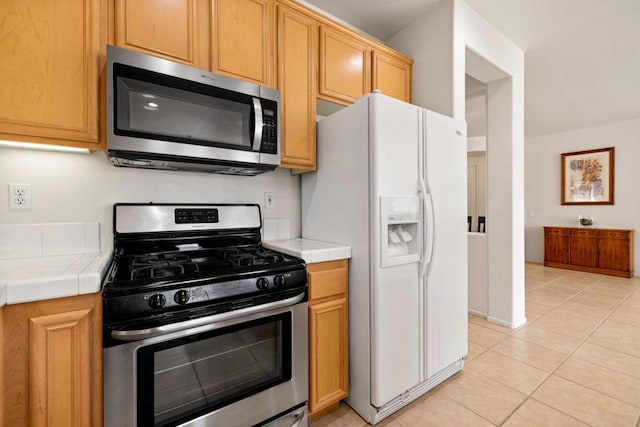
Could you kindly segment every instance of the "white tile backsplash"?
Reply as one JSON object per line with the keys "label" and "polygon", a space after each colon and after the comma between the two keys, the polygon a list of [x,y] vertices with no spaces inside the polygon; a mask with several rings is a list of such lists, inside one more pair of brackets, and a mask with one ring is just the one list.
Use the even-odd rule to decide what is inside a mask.
{"label": "white tile backsplash", "polygon": [[85,253],[95,253],[100,251],[100,223],[85,223]]}
{"label": "white tile backsplash", "polygon": [[263,221],[263,233],[262,240],[264,241],[285,240],[291,238],[291,223],[290,218],[264,218]]}
{"label": "white tile backsplash", "polygon": [[291,230],[290,219],[288,218],[281,218],[277,220],[277,239],[280,240],[290,239],[291,235]]}
{"label": "white tile backsplash", "polygon": [[14,225],[0,225],[0,258],[17,258],[42,256],[42,224],[16,224]]}
{"label": "white tile backsplash", "polygon": [[100,223],[51,223],[49,224],[18,224],[0,225],[0,259],[8,259],[42,257],[100,252]]}
{"label": "white tile backsplash", "polygon": [[265,218],[263,221],[263,232],[262,241],[268,241],[277,240],[278,236],[278,221],[275,219],[270,219]]}
{"label": "white tile backsplash", "polygon": [[43,224],[42,229],[42,252],[43,256],[50,256],[85,253],[85,227],[83,223],[69,224],[59,223],[61,224]]}

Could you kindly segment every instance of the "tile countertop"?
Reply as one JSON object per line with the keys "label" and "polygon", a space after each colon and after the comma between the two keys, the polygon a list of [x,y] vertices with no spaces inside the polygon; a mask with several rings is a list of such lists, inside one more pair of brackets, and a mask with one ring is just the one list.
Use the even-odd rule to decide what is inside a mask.
{"label": "tile countertop", "polygon": [[99,292],[101,288],[101,283],[111,260],[111,253],[84,253],[80,254],[36,257],[30,258],[0,259],[0,306],[55,298],[66,297]]}
{"label": "tile countertop", "polygon": [[319,241],[300,238],[295,239],[268,241],[261,242],[265,247],[291,255],[300,257],[304,259],[306,263],[312,263],[332,261],[342,259],[351,258],[351,248],[347,246]]}

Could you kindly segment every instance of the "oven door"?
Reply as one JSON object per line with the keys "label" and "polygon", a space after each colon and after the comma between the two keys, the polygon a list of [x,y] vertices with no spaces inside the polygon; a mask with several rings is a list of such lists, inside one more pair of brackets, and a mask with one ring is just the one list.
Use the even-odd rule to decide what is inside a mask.
{"label": "oven door", "polygon": [[[304,405],[308,397],[307,338],[307,305],[305,301],[289,307],[175,332],[104,349],[105,412],[104,417],[105,427],[146,426],[248,426],[260,424],[279,415],[288,413],[296,406]],[[291,425],[306,426],[306,420],[293,417]]]}

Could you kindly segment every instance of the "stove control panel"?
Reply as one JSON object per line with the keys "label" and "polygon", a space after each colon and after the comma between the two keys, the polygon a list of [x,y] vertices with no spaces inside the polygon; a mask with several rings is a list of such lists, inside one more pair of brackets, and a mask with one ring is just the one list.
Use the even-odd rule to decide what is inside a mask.
{"label": "stove control panel", "polygon": [[175,223],[178,224],[203,223],[219,223],[218,209],[205,209],[181,208],[179,209],[175,209]]}
{"label": "stove control panel", "polygon": [[185,284],[176,286],[175,288],[107,298],[103,316],[110,322],[166,310],[186,309],[191,306],[197,306],[210,301],[228,301],[232,299],[296,288],[304,290],[307,284],[307,276],[305,268],[296,270],[273,272],[250,277],[227,280],[198,284],[194,283],[190,286]]}

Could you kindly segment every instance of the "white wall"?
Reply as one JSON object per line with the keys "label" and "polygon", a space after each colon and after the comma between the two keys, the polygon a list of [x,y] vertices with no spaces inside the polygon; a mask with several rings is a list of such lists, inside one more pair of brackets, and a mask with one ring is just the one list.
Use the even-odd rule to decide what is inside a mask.
{"label": "white wall", "polygon": [[[389,45],[415,58],[414,69],[413,99],[416,104],[461,119],[465,118],[465,75],[467,74],[488,85],[487,161],[488,181],[487,235],[489,298],[487,319],[515,328],[526,322],[524,309],[524,52],[493,27],[462,0],[449,0],[443,2],[429,13],[395,35],[388,41]],[[466,65],[474,59],[473,67]]]}
{"label": "white wall", "polygon": [[[527,139],[525,144],[526,224],[526,261],[543,263],[543,225],[578,226],[578,214],[588,214],[594,216],[594,227],[636,229],[636,248],[639,246],[638,237],[640,230],[640,169],[637,164],[640,157],[640,118],[634,120],[611,123],[604,125],[542,136]],[[563,206],[559,203],[561,199],[560,184],[560,175],[561,153],[611,147],[615,147],[615,196],[614,205],[591,206]],[[639,275],[640,251],[636,249],[634,261],[636,268],[635,276]]]}
{"label": "white wall", "polygon": [[386,43],[414,59],[413,70],[412,95],[414,104],[453,117],[454,111],[452,94],[453,88],[453,1],[444,1],[433,9],[393,36]]}
{"label": "white wall", "polygon": [[[0,224],[48,223],[55,222],[101,222],[101,247],[108,251],[112,246],[112,206],[117,202],[219,203],[260,203],[263,218],[290,218],[291,237],[300,237],[300,176],[291,176],[289,170],[281,169],[253,177],[241,177],[198,173],[161,171],[113,167],[102,151],[89,154],[65,153],[23,149],[0,148]],[[8,210],[8,183],[27,183],[32,185],[32,210]],[[273,192],[275,196],[274,209],[264,210],[264,192]]]}

